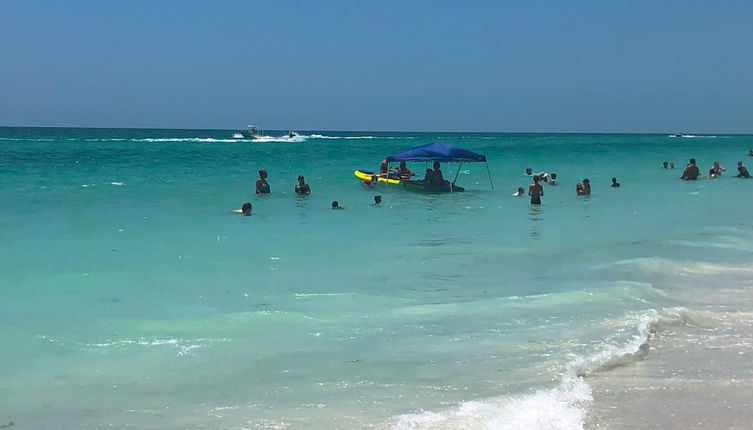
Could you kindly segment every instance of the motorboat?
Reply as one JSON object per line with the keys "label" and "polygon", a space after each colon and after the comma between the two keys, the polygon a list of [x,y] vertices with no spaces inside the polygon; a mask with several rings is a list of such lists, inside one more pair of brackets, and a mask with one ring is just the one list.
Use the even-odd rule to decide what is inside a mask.
{"label": "motorboat", "polygon": [[256,139],[261,137],[264,135],[253,125],[249,125],[247,129],[248,130],[244,130],[240,131],[240,133],[244,138],[251,139]]}

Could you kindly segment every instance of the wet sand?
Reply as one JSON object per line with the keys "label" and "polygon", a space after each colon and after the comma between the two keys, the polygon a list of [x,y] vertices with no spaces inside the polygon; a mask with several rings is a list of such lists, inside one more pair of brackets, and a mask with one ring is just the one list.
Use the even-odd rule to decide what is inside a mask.
{"label": "wet sand", "polygon": [[648,354],[642,359],[630,364],[597,373],[587,377],[593,389],[593,404],[585,428],[591,430],[618,429],[749,429],[753,427],[753,313],[736,310],[731,312],[717,306],[708,312],[708,320],[678,327],[658,328],[649,342]]}

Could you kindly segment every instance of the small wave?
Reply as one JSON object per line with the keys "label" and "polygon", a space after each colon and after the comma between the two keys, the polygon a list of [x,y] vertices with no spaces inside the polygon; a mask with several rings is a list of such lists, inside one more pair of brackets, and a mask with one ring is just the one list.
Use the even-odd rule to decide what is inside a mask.
{"label": "small wave", "polygon": [[338,293],[330,292],[324,292],[322,293],[294,293],[294,297],[297,299],[303,299],[315,297],[330,297],[349,296],[354,295],[357,293],[351,292]]}
{"label": "small wave", "polygon": [[753,268],[741,266],[736,266],[688,261],[675,261],[667,259],[655,257],[642,257],[628,260],[621,260],[614,263],[616,266],[632,272],[637,272],[647,275],[666,275],[670,274],[683,275],[702,275],[725,274],[736,273],[753,275]]}
{"label": "small wave", "polygon": [[453,410],[440,413],[427,411],[399,416],[393,419],[390,427],[397,430],[408,429],[459,429],[478,428],[487,429],[568,430],[583,429],[587,412],[592,400],[591,389],[583,379],[575,378],[553,389],[538,391],[531,395],[519,397],[502,397],[477,401],[466,401]]}
{"label": "small wave", "polygon": [[540,429],[579,430],[584,428],[586,418],[593,400],[591,387],[586,380],[587,376],[598,371],[605,371],[643,359],[648,352],[649,341],[653,333],[660,329],[678,325],[697,325],[708,319],[708,315],[683,308],[669,308],[658,311],[653,309],[629,314],[623,318],[609,322],[615,334],[602,342],[591,352],[576,356],[567,364],[557,387],[539,390],[527,396],[504,396],[465,402],[450,410],[441,412],[424,411],[396,416],[391,419],[388,426],[394,429],[455,429],[480,428],[536,430]]}

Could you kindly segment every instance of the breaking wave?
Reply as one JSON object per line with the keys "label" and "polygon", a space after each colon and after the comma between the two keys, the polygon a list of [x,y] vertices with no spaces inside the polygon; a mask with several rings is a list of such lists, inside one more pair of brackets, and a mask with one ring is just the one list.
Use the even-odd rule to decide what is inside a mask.
{"label": "breaking wave", "polygon": [[693,326],[707,324],[710,316],[683,308],[670,308],[659,311],[652,309],[627,315],[623,318],[611,321],[608,324],[614,335],[600,342],[598,346],[589,352],[573,356],[562,371],[559,384],[553,388],[540,390],[528,395],[504,396],[468,401],[446,411],[423,411],[394,416],[385,427],[398,430],[409,429],[465,429],[469,428],[492,429],[516,429],[535,430],[539,429],[582,430],[593,400],[591,386],[586,382],[589,375],[633,363],[644,358],[648,354],[650,337],[658,330],[680,325]]}

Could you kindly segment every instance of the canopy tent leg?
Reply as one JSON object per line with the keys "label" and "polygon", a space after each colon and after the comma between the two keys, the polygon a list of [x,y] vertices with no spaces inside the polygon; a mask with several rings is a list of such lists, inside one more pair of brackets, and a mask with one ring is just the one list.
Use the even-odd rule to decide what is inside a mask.
{"label": "canopy tent leg", "polygon": [[490,172],[488,165],[488,162],[485,162],[489,179],[490,181],[491,189],[494,190],[494,186],[492,180]]}
{"label": "canopy tent leg", "polygon": [[463,162],[461,161],[458,166],[455,177],[454,178],[450,186],[450,192],[453,192],[453,189],[459,175],[460,171],[462,168],[462,166]]}

